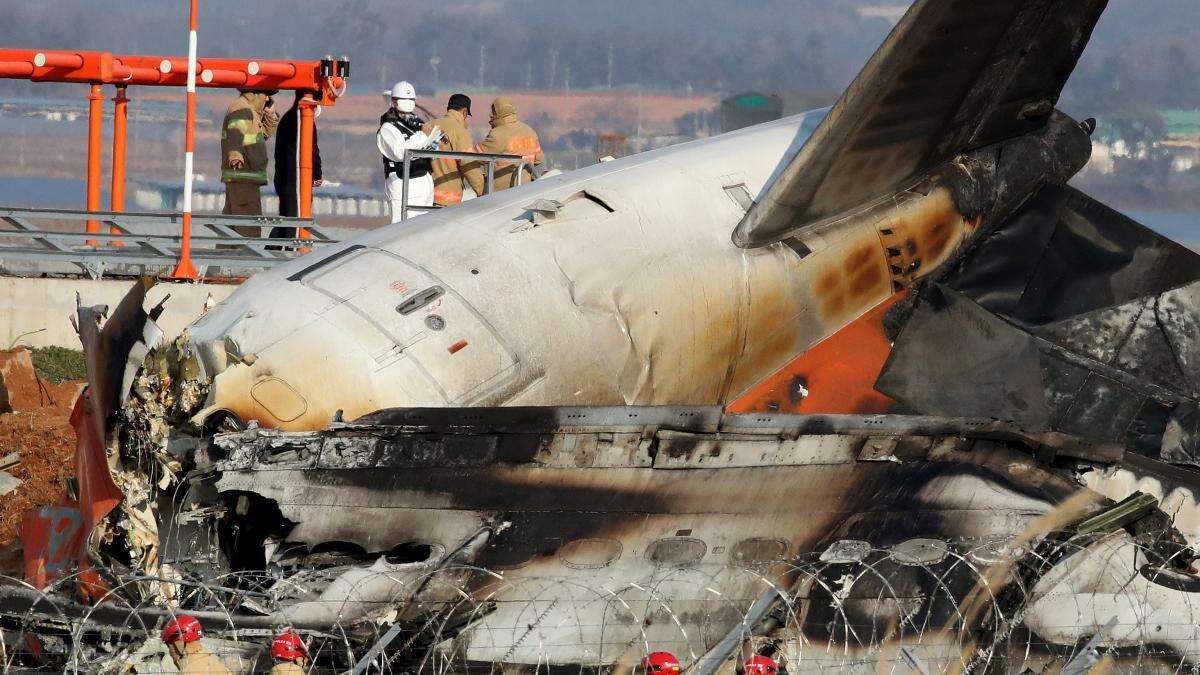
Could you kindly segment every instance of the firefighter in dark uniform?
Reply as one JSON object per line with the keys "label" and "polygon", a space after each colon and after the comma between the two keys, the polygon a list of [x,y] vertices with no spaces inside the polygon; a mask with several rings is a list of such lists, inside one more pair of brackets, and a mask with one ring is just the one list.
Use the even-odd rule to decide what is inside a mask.
{"label": "firefighter in dark uniform", "polygon": [[[279,215],[286,217],[299,217],[299,193],[300,103],[307,92],[296,91],[295,102],[282,116],[277,127],[274,151],[275,167],[273,184],[279,199]],[[314,124],[312,135],[312,176],[314,188],[323,185],[322,163],[319,148],[317,131]],[[270,234],[270,238],[294,238],[296,234],[294,228],[274,227]],[[314,111],[314,118],[319,116],[321,109],[319,105]]]}

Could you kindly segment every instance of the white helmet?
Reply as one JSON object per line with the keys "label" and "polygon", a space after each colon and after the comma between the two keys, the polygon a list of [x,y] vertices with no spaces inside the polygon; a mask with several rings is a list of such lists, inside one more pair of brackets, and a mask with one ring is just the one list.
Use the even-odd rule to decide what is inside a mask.
{"label": "white helmet", "polygon": [[412,84],[406,81],[400,81],[395,84],[391,91],[392,104],[399,112],[410,113],[415,110],[416,100],[416,94],[415,89]]}

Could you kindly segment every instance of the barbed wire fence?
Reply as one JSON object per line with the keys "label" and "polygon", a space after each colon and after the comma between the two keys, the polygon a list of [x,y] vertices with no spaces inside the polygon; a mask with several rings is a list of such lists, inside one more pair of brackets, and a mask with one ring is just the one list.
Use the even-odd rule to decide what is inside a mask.
{"label": "barbed wire fence", "polygon": [[[1111,672],[1197,672],[1200,661],[1200,580],[1122,532],[1106,536],[1027,543],[912,540],[887,548],[846,540],[798,560],[661,569],[634,582],[620,569],[588,570],[588,574],[541,575],[455,564],[415,576],[383,571],[347,577],[345,568],[312,569],[285,576],[261,572],[225,574],[202,580],[175,573],[152,576],[97,570],[112,583],[92,602],[82,602],[77,591],[91,576],[68,575],[39,591],[14,578],[0,578],[0,644],[3,672],[140,673],[177,672],[160,637],[164,624],[183,613],[198,617],[205,628],[204,648],[236,673],[268,671],[271,638],[288,627],[304,638],[310,655],[307,673],[445,673],[563,669],[593,672],[629,669],[651,650],[674,651],[688,673],[732,672],[751,653],[769,654],[789,672],[927,673],[1044,672],[1084,673],[1099,666]],[[316,626],[316,614],[330,619]],[[391,589],[381,596],[381,580]]]}

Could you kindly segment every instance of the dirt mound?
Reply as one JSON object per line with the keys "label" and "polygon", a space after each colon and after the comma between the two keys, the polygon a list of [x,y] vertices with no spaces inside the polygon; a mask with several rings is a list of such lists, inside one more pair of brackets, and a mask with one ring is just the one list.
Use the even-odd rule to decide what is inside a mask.
{"label": "dirt mound", "polygon": [[0,458],[15,452],[20,454],[20,463],[7,471],[23,482],[16,490],[0,497],[0,550],[7,547],[16,539],[16,527],[28,508],[56,502],[62,491],[65,479],[74,474],[75,436],[69,422],[71,409],[83,386],[81,382],[52,383],[37,375],[29,350],[0,351],[0,410],[7,411],[0,415]]}

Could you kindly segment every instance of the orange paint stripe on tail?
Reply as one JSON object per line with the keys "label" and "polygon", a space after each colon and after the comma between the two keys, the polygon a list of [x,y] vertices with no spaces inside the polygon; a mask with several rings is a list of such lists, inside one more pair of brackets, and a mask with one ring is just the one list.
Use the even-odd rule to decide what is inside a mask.
{"label": "orange paint stripe on tail", "polygon": [[726,407],[732,413],[778,412],[808,414],[866,414],[887,412],[896,404],[894,400],[876,391],[874,385],[891,351],[891,343],[884,334],[883,319],[887,310],[907,295],[907,291],[901,291],[795,358],[777,372],[752,387]]}

